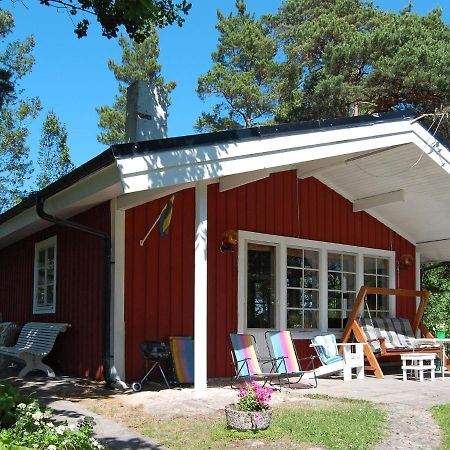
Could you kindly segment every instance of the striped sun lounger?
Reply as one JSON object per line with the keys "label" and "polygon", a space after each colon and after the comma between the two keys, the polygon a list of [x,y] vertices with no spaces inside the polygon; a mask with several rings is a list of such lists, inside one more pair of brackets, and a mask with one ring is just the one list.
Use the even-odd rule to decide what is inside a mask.
{"label": "striped sun lounger", "polygon": [[182,336],[177,337],[169,337],[169,342],[175,373],[178,383],[183,384],[194,384],[194,342],[192,337]]}
{"label": "striped sun lounger", "polygon": [[276,379],[280,384],[280,374],[269,371],[270,372],[264,372],[261,368],[257,355],[256,348],[256,341],[254,336],[249,334],[240,334],[230,333],[230,337],[232,348],[232,358],[236,374],[232,382],[232,388],[233,386],[233,381],[243,380],[242,379],[250,381],[257,380],[263,380],[265,385],[269,381]]}
{"label": "striped sun lounger", "polygon": [[[298,358],[298,356],[289,331],[267,331],[265,334],[267,346],[270,354],[274,358],[275,371],[281,373],[286,377],[289,387],[291,383],[291,378],[296,378],[296,383],[299,383],[304,375],[307,374],[313,375],[316,388],[317,386],[317,379],[315,371],[314,362],[315,356],[303,358]],[[301,361],[308,361],[307,370],[303,370],[301,366]]]}

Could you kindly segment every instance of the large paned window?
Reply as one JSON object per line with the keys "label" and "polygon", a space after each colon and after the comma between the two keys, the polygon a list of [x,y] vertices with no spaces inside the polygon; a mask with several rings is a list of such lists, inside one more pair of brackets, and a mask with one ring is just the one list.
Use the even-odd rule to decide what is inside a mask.
{"label": "large paned window", "polygon": [[34,314],[55,313],[56,293],[56,243],[57,245],[56,235],[46,240],[36,243],[35,248],[34,273],[34,288],[33,311]]}
{"label": "large paned window", "polygon": [[[389,260],[385,258],[369,257],[364,257],[364,285],[367,286],[381,288],[389,288]],[[372,294],[367,295],[366,302],[364,309],[366,317],[370,316],[383,317],[389,317],[389,299],[387,295],[379,295]]]}
{"label": "large paned window", "polygon": [[319,295],[319,281],[318,252],[314,251],[297,248],[287,248],[287,327],[290,329],[300,329],[317,328],[318,324],[318,319],[319,305],[318,301]]}
{"label": "large paned window", "polygon": [[[304,333],[310,330],[314,333],[331,331],[335,333],[343,329],[353,308],[358,290],[362,285],[386,288],[395,288],[395,252],[374,249],[247,232],[239,232],[239,306],[238,329],[243,332],[252,328],[254,333],[263,337],[265,329],[285,329],[294,332]],[[395,298],[384,295],[370,295],[359,314],[382,317],[395,313]]]}
{"label": "large paned window", "polygon": [[249,244],[248,249],[247,297],[247,328],[275,328],[275,302],[276,298],[275,285],[275,247],[266,245]]}

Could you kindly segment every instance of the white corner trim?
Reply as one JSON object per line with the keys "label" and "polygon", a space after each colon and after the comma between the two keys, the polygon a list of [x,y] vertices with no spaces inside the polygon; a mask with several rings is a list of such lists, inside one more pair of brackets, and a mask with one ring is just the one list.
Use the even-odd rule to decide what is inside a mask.
{"label": "white corner trim", "polygon": [[353,203],[353,212],[364,211],[374,207],[396,202],[405,202],[405,191],[402,189],[394,191],[380,194],[379,194],[359,199],[356,199]]}
{"label": "white corner trim", "polygon": [[125,311],[124,313],[125,293],[125,212],[117,209],[117,200],[113,199],[110,204],[111,213],[112,260],[114,263],[111,268],[112,274],[112,287],[111,291],[113,294],[111,308],[111,343],[112,351],[114,356],[113,363],[119,377],[123,380],[125,379]]}

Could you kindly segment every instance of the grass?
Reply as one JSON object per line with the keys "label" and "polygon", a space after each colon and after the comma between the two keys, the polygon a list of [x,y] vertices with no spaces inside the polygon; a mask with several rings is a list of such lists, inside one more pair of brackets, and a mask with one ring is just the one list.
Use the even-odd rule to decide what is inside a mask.
{"label": "grass", "polygon": [[433,416],[438,423],[443,433],[443,445],[442,450],[450,450],[450,404],[445,404],[436,406],[431,409]]}
{"label": "grass", "polygon": [[380,439],[385,417],[384,413],[369,402],[350,400],[338,400],[324,397],[322,405],[294,405],[278,407],[274,411],[272,422],[268,430],[256,432],[240,432],[226,428],[225,420],[222,415],[208,418],[175,418],[170,421],[152,418],[144,426],[142,433],[155,440],[164,446],[174,449],[230,449],[247,447],[245,441],[251,441],[254,445],[256,440],[263,446],[276,441],[277,449],[304,448],[308,446],[319,446],[337,450],[352,449],[366,449]]}

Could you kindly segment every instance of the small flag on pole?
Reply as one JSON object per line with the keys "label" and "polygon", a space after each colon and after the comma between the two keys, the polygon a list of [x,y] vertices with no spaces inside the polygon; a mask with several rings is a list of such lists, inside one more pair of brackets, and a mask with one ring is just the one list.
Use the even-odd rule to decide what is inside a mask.
{"label": "small flag on pole", "polygon": [[174,200],[175,196],[176,195],[172,195],[167,204],[166,204],[161,212],[159,221],[160,227],[160,236],[163,237],[168,235],[169,231],[170,224],[172,216]]}

